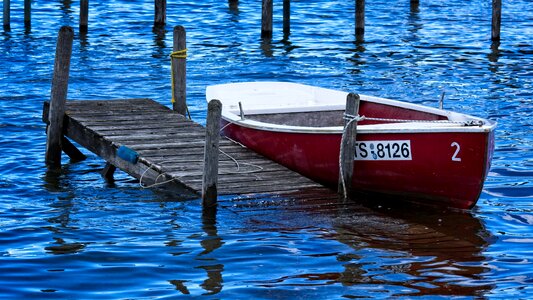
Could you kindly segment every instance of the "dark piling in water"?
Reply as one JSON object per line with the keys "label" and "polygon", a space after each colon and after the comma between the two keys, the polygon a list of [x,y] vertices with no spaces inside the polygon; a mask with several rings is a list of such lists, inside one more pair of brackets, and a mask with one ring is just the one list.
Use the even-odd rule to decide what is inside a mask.
{"label": "dark piling in water", "polygon": [[51,90],[49,117],[49,122],[47,130],[47,137],[45,161],[49,168],[59,168],[61,164],[61,156],[63,132],[63,123],[65,111],[65,105],[67,97],[69,73],[74,33],[72,28],[63,25],[60,30],[58,35],[54,68]]}
{"label": "dark piling in water", "polygon": [[492,27],[491,25],[492,31],[492,36],[491,34],[492,41],[500,41],[501,21],[501,11],[502,1],[500,0],[492,0]]}
{"label": "dark piling in water", "polygon": [[262,0],[262,12],[261,33],[261,38],[271,39],[272,38],[273,26],[273,0]]}
{"label": "dark piling in water", "polygon": [[351,192],[352,188],[352,181],[354,165],[355,149],[357,129],[357,120],[353,120],[348,116],[357,116],[359,107],[360,98],[358,94],[351,93],[347,95],[345,114],[349,117],[345,119],[344,133],[342,136],[340,157],[338,193],[346,199]]}
{"label": "dark piling in water", "polygon": [[155,11],[154,22],[154,26],[164,26],[166,23],[166,6],[167,4],[166,0],[155,0]]}
{"label": "dark piling in water", "polygon": [[31,0],[24,0],[24,25],[26,29],[32,28],[31,27]]}
{"label": "dark piling in water", "polygon": [[355,30],[356,40],[359,41],[363,40],[364,36],[365,28],[365,0],[356,0],[356,4],[355,15],[356,22]]}
{"label": "dark piling in water", "polygon": [[208,208],[216,206],[217,200],[218,169],[219,157],[219,148],[220,124],[222,104],[219,100],[214,99],[210,101],[209,100],[206,124],[206,135],[204,153],[204,168],[202,182],[202,204],[204,208]]}
{"label": "dark piling in water", "polygon": [[88,29],[88,24],[89,4],[89,0],[81,0],[80,3],[80,11],[79,28],[80,34],[84,34],[87,33]]}
{"label": "dark piling in water", "polygon": [[284,37],[288,37],[288,36],[290,33],[290,0],[283,0],[283,29]]}
{"label": "dark piling in water", "polygon": [[237,0],[228,0],[228,2],[230,10],[237,10],[238,8],[239,1]]}
{"label": "dark piling in water", "polygon": [[173,33],[173,53],[171,54],[172,90],[172,100],[173,110],[185,116],[187,114],[186,91],[186,57],[187,53],[186,44],[186,32],[184,26],[175,26]]}
{"label": "dark piling in water", "polygon": [[5,31],[10,31],[10,0],[4,0],[3,3],[3,27]]}
{"label": "dark piling in water", "polygon": [[418,12],[419,10],[419,0],[410,0],[410,8],[411,12]]}

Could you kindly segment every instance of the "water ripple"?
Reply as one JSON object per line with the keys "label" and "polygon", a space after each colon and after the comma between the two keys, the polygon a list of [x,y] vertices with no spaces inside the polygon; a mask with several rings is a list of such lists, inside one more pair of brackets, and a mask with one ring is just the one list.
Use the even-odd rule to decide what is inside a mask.
{"label": "water ripple", "polygon": [[79,7],[74,1],[33,2],[31,31],[23,28],[23,3],[12,1],[12,30],[0,32],[0,211],[0,298],[160,298],[186,295],[222,298],[309,298],[314,299],[414,297],[531,298],[531,256],[533,133],[530,117],[533,112],[533,29],[528,0],[506,2],[502,17],[502,42],[490,44],[491,2],[475,0],[467,5],[460,1],[423,1],[415,8],[405,1],[391,5],[388,1],[367,2],[365,41],[356,41],[354,33],[354,2],[291,1],[291,34],[282,35],[282,4],[274,3],[274,37],[270,40],[260,39],[261,2],[239,2],[239,9],[230,9],[225,1],[183,1],[167,4],[167,27],[153,28],[153,1],[91,1],[88,34],[75,34],[68,95],[70,99],[152,98],[170,107],[170,65],[168,56],[172,50],[172,26],[180,24],[187,28],[187,96],[192,118],[205,124],[205,85],[252,80],[277,80],[298,82],[404,100],[436,107],[442,91],[446,92],[444,107],[498,121],[493,165],[477,206],[471,212],[431,211],[388,204],[374,206],[326,207],[311,205],[314,197],[240,199],[220,209],[215,218],[201,217],[200,200],[186,201],[178,195],[142,189],[134,179],[119,171],[114,184],[104,182],[98,173],[105,163],[87,150],[88,160],[74,163],[64,157],[61,173],[47,171],[44,164],[45,126],[41,119],[42,103],[49,98],[57,32],[61,25],[77,27]]}

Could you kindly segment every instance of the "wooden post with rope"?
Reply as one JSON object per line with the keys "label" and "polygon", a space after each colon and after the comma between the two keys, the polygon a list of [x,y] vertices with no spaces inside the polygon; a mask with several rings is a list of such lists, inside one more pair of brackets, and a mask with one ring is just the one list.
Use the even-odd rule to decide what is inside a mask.
{"label": "wooden post with rope", "polygon": [[175,26],[173,33],[173,52],[171,55],[172,89],[172,102],[173,110],[185,116],[186,116],[188,112],[186,100],[186,58],[187,54],[186,43],[186,32],[184,26]]}
{"label": "wooden post with rope", "polygon": [[262,0],[262,12],[261,33],[261,38],[264,38],[268,39],[272,38],[273,24],[273,0]]}
{"label": "wooden post with rope", "polygon": [[351,117],[357,117],[359,108],[360,98],[358,94],[348,93],[346,101],[346,106],[345,115],[346,115],[344,132],[342,136],[340,149],[339,168],[339,176],[338,193],[346,199],[347,199],[352,190],[352,181],[354,165],[355,149],[357,129],[357,119],[352,119]]}
{"label": "wooden post with rope", "polygon": [[10,0],[3,0],[3,29],[6,31],[10,31]]}
{"label": "wooden post with rope", "polygon": [[365,0],[356,0],[356,8],[355,12],[356,26],[355,30],[356,40],[359,41],[363,40],[364,36],[365,28]]}
{"label": "wooden post with rope", "polygon": [[164,26],[166,23],[166,0],[155,0],[155,9],[154,22],[154,26]]}
{"label": "wooden post with rope", "polygon": [[494,42],[500,41],[501,23],[501,13],[502,1],[500,0],[492,0],[492,22],[491,29],[492,27],[491,33],[492,31],[491,37],[492,41],[496,41]]}
{"label": "wooden post with rope", "polygon": [[204,167],[202,183],[202,206],[205,208],[216,206],[217,200],[218,169],[219,157],[220,122],[222,105],[219,100],[214,99],[209,101],[206,124],[206,136],[204,152]]}
{"label": "wooden post with rope", "polygon": [[79,29],[80,33],[83,34],[87,33],[88,29],[88,24],[89,4],[89,0],[81,0],[80,3],[80,10]]}

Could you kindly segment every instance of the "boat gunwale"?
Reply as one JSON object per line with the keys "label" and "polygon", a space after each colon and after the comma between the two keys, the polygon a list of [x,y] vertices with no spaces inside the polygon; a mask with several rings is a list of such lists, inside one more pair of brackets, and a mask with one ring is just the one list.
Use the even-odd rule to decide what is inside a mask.
{"label": "boat gunwale", "polygon": [[[206,93],[206,99],[217,99],[222,102],[222,119],[229,123],[248,128],[265,131],[313,134],[341,134],[344,126],[331,126],[317,127],[286,125],[254,120],[245,116],[257,114],[277,114],[302,112],[341,111],[345,110],[345,103],[339,103],[316,105],[257,108],[247,109],[244,118],[239,115],[234,103],[222,97],[210,97],[210,94],[222,93],[226,90],[242,87],[251,86],[272,90],[276,85],[305,89],[313,89],[347,95],[347,93],[334,90],[288,82],[241,82],[208,86]],[[493,131],[496,125],[494,121],[469,115],[430,107],[413,103],[366,95],[359,94],[362,101],[370,102],[423,112],[444,117],[451,121],[413,120],[413,122],[395,122],[375,124],[358,125],[358,133],[365,134],[390,133],[423,133],[434,132],[487,133]],[[481,121],[483,125],[466,125],[459,122],[467,123],[471,121]]]}

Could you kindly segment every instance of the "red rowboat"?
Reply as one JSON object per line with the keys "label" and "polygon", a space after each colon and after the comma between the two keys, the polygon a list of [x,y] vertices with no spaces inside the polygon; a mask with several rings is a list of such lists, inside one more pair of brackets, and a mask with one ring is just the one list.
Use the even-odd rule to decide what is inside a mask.
{"label": "red rowboat", "polygon": [[[352,186],[355,190],[404,196],[431,204],[436,203],[459,208],[471,208],[477,203],[486,176],[489,170],[494,147],[494,134],[495,122],[467,115],[405,102],[369,96],[360,95],[359,119],[357,129]],[[339,155],[347,93],[323,88],[283,82],[246,82],[208,86],[206,92],[206,99],[219,99],[223,103],[222,116],[223,133],[230,138],[263,155],[311,179],[329,186],[337,186],[339,174]]]}

